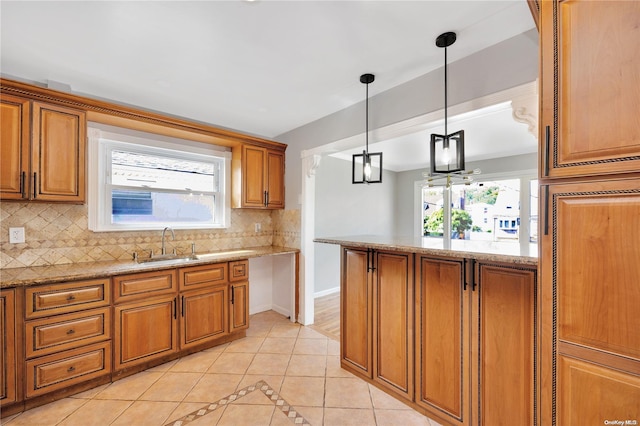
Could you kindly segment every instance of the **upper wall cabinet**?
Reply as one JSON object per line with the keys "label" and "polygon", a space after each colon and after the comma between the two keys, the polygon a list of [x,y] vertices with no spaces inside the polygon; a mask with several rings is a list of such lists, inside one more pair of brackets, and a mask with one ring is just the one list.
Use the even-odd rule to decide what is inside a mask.
{"label": "upper wall cabinet", "polygon": [[27,100],[22,98],[3,94],[0,102],[2,114],[2,128],[0,144],[2,156],[0,174],[0,200],[35,200],[40,201],[82,203],[85,199],[85,166],[86,122],[85,113],[74,109]]}
{"label": "upper wall cabinet", "polygon": [[0,144],[0,196],[2,200],[17,199],[28,199],[27,178],[30,160],[29,152],[30,142],[30,104],[29,100],[3,94],[0,100],[0,119],[1,125]]}
{"label": "upper wall cabinet", "polygon": [[541,138],[540,160],[542,177],[564,177],[636,172],[640,169],[640,1],[602,2],[582,0],[550,0],[540,2],[541,86]]}
{"label": "upper wall cabinet", "polygon": [[233,178],[232,207],[237,208],[284,209],[284,184],[285,156],[284,152],[250,145],[242,145],[233,148],[232,170]]}

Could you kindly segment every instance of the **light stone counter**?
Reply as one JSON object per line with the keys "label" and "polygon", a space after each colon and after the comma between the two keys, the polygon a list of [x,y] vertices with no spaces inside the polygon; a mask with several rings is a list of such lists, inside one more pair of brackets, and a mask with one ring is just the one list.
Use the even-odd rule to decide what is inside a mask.
{"label": "light stone counter", "polygon": [[119,261],[91,262],[19,268],[0,269],[0,288],[15,287],[54,283],[74,280],[91,279],[130,273],[146,272],[181,267],[200,265],[282,254],[299,252],[299,249],[292,248],[268,246],[226,250],[218,253],[212,253],[204,259],[183,261],[170,261],[139,263],[133,261]]}
{"label": "light stone counter", "polygon": [[537,266],[538,262],[537,257],[520,254],[520,245],[512,244],[513,248],[488,243],[475,245],[468,241],[454,241],[454,249],[446,250],[435,246],[436,241],[426,241],[420,238],[416,239],[408,237],[390,237],[363,235],[358,236],[324,237],[314,239],[314,242],[339,245],[357,248],[384,250],[389,250],[454,258],[464,258],[485,261]]}

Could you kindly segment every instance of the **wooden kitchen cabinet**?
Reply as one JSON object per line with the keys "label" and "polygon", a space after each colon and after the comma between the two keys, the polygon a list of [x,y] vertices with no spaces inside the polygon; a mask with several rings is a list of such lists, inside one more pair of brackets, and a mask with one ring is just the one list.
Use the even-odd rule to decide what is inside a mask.
{"label": "wooden kitchen cabinet", "polygon": [[582,0],[546,0],[540,2],[541,95],[540,154],[541,176],[552,177],[583,176],[624,172],[637,172],[640,168],[640,122],[638,115],[640,103],[640,37],[638,33],[640,2],[634,1],[605,2]]}
{"label": "wooden kitchen cabinet", "polygon": [[8,405],[17,402],[17,379],[16,375],[17,367],[17,358],[16,353],[17,349],[16,334],[17,329],[16,318],[15,289],[3,289],[0,293],[0,380],[0,407]]}
{"label": "wooden kitchen cabinet", "polygon": [[370,263],[370,250],[343,247],[341,259],[341,279],[340,306],[341,318],[340,322],[341,354],[341,364],[351,371],[356,371],[367,378],[372,379],[372,319],[373,297],[373,283],[369,273]]}
{"label": "wooden kitchen cabinet", "polygon": [[341,305],[341,362],[343,367],[369,379],[396,395],[409,400],[413,398],[413,254],[358,249],[343,247],[342,252]]}
{"label": "wooden kitchen cabinet", "polygon": [[121,304],[114,307],[114,321],[115,327],[114,338],[115,363],[113,367],[117,370],[147,362],[157,358],[177,352],[178,348],[177,327],[177,295],[168,295],[142,301]]}
{"label": "wooden kitchen cabinet", "polygon": [[33,359],[26,361],[26,379],[27,383],[26,394],[27,398],[35,397],[106,375],[111,372],[111,341],[103,342]]}
{"label": "wooden kitchen cabinet", "polygon": [[536,411],[537,389],[536,354],[538,354],[539,327],[536,312],[538,289],[536,268],[511,264],[507,265],[477,262],[476,280],[472,283],[471,302],[471,403],[472,425],[492,425],[507,424],[540,425]]}
{"label": "wooden kitchen cabinet", "polygon": [[24,99],[10,95],[3,94],[1,100],[3,125],[1,134],[2,170],[0,174],[0,197],[4,200],[31,200],[55,202],[83,203],[85,199],[85,175],[86,119],[84,111]]}
{"label": "wooden kitchen cabinet", "polygon": [[249,284],[247,280],[243,282],[229,284],[231,293],[230,300],[230,332],[249,328]]}
{"label": "wooden kitchen cabinet", "polygon": [[242,260],[229,262],[229,275],[231,296],[230,297],[230,332],[249,328],[249,264],[248,260]]}
{"label": "wooden kitchen cabinet", "polygon": [[181,302],[180,329],[181,333],[181,349],[214,340],[239,330],[245,329],[249,327],[248,290],[248,260],[242,260],[185,268],[181,268],[179,272],[180,282],[180,290],[193,289],[198,290],[183,291],[180,296]]}
{"label": "wooden kitchen cabinet", "polygon": [[640,302],[640,244],[637,237],[640,233],[640,121],[637,116],[640,105],[640,1],[597,2],[582,0],[540,1],[541,97],[540,174],[540,255],[542,331],[540,373],[541,392],[540,417],[542,425],[601,424],[607,421],[640,420],[640,400],[638,389],[640,374],[640,319],[636,312]]}
{"label": "wooden kitchen cabinet", "polygon": [[114,351],[115,355],[114,368],[118,370],[150,361],[177,352],[178,348],[178,339],[177,318],[178,314],[177,273],[175,269],[139,273],[116,276],[112,278],[114,290]]}
{"label": "wooden kitchen cabinet", "polygon": [[233,186],[232,191],[232,207],[237,208],[283,209],[285,200],[284,178],[285,168],[285,152],[251,145],[241,145],[233,148],[232,171]]}
{"label": "wooden kitchen cabinet", "polygon": [[561,355],[558,359],[559,390],[560,402],[558,406],[557,425],[587,425],[608,424],[604,421],[619,420],[623,422],[630,421],[627,425],[637,424],[640,411],[640,375],[607,368],[601,365],[574,358]]}
{"label": "wooden kitchen cabinet", "polygon": [[228,293],[229,289],[228,285],[224,284],[202,289],[189,291],[182,293],[180,297],[181,301],[181,314],[179,319],[181,335],[180,348],[183,349],[216,339],[229,333],[229,318],[228,305],[229,297]]}
{"label": "wooden kitchen cabinet", "polygon": [[30,174],[30,100],[5,94],[0,97],[0,122],[2,123],[0,137],[0,200],[19,200],[28,199],[29,191],[27,186],[29,182]]}
{"label": "wooden kitchen cabinet", "polygon": [[25,303],[24,341],[26,377],[25,395],[27,400],[99,378],[109,377],[112,369],[111,334],[111,287],[109,278],[104,278],[26,287],[24,292]]}
{"label": "wooden kitchen cabinet", "polygon": [[429,410],[439,412],[452,424],[470,424],[469,357],[470,353],[469,340],[469,309],[470,289],[465,289],[465,263],[463,259],[444,259],[435,257],[419,256],[416,263],[416,275],[417,279],[415,303],[416,339],[416,393],[415,400],[418,405]]}
{"label": "wooden kitchen cabinet", "polygon": [[419,255],[415,274],[419,279],[416,290],[416,403],[433,415],[451,424],[467,425],[490,424],[538,424],[535,407],[537,398],[535,363],[538,336],[536,318],[537,276],[536,267],[495,264],[465,259],[449,259]]}
{"label": "wooden kitchen cabinet", "polygon": [[[640,242],[637,237],[640,233],[640,179],[622,179],[548,185],[544,187],[541,211],[544,215],[540,242],[542,246],[541,270],[543,286],[542,312],[547,314],[543,316],[542,377],[542,419],[544,424],[563,424],[566,419],[597,419],[600,424],[619,411],[612,409],[614,403],[635,400],[635,406],[624,419],[635,419],[640,417],[638,390],[640,383],[640,318],[636,312],[640,303]],[[591,405],[595,391],[607,400]],[[571,411],[577,408],[583,413],[571,415]],[[594,388],[585,384],[602,386]]]}

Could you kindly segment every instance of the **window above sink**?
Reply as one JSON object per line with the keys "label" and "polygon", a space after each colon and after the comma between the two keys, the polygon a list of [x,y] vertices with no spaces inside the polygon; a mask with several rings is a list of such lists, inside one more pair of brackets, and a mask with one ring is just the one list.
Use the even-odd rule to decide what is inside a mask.
{"label": "window above sink", "polygon": [[91,128],[89,134],[89,228],[94,231],[153,230],[170,226],[175,229],[194,229],[225,228],[230,226],[230,153],[223,148],[212,145],[125,130],[121,133],[111,129]]}

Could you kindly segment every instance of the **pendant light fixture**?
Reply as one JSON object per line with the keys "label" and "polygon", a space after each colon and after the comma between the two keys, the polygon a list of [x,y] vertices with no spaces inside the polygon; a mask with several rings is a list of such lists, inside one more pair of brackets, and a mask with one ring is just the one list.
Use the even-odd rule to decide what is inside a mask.
{"label": "pendant light fixture", "polygon": [[430,155],[431,153],[431,174],[446,174],[464,171],[464,129],[448,135],[448,118],[447,114],[448,100],[447,58],[447,47],[451,46],[457,39],[455,32],[446,32],[437,37],[436,42],[436,46],[444,49],[444,56],[445,60],[444,69],[444,86],[445,90],[444,95],[445,104],[444,113],[444,135],[431,134]]}
{"label": "pendant light fixture", "polygon": [[369,102],[368,85],[375,80],[374,74],[364,74],[360,76],[360,82],[366,85],[366,113],[365,136],[365,148],[361,154],[353,154],[352,163],[352,184],[371,183],[382,183],[382,152],[374,153],[370,153],[368,145],[369,132],[368,128],[369,114],[368,100]]}
{"label": "pendant light fixture", "polygon": [[444,99],[445,103],[444,110],[444,135],[435,134],[431,134],[430,149],[430,173],[425,175],[429,186],[433,186],[436,181],[443,179],[445,182],[445,187],[450,188],[451,184],[460,181],[465,184],[469,185],[473,180],[470,175],[479,174],[481,170],[477,169],[470,171],[465,171],[464,142],[464,129],[450,134],[448,132],[448,89],[447,48],[456,42],[457,37],[455,32],[447,32],[440,35],[436,38],[436,46],[444,49]]}

